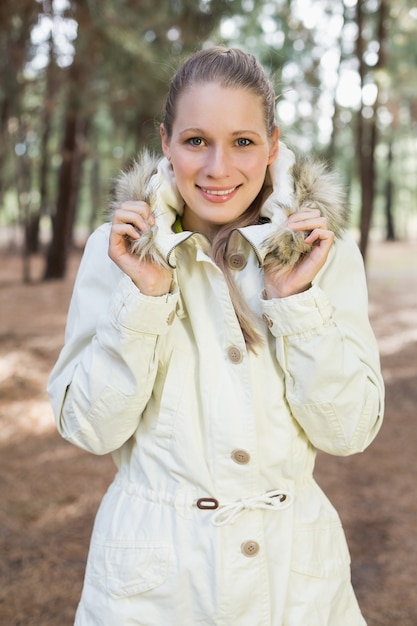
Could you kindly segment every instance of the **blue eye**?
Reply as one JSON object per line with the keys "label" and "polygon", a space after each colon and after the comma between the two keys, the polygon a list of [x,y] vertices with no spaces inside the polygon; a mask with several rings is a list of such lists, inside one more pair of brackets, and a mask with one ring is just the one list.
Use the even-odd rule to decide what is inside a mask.
{"label": "blue eye", "polygon": [[193,137],[188,140],[188,142],[193,146],[200,146],[203,144],[203,140],[199,137]]}
{"label": "blue eye", "polygon": [[248,146],[252,143],[251,140],[242,137],[242,138],[237,139],[237,142],[238,146],[242,146],[243,147]]}

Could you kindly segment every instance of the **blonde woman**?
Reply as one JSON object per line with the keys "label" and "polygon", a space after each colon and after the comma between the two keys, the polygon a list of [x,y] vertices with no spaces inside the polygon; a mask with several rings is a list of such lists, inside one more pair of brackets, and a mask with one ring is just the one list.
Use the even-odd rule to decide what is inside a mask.
{"label": "blonde woman", "polygon": [[60,433],[72,443],[95,454],[113,453],[117,474],[101,504],[94,527],[82,596],[75,621],[78,626],[200,626],[363,626],[364,622],[351,585],[349,555],[338,515],[312,477],[317,448],[338,456],[364,451],[380,429],[383,410],[383,390],[376,344],[368,319],[365,276],[358,248],[344,229],[346,213],[340,188],[323,166],[305,159],[298,160],[279,139],[272,86],[256,59],[236,49],[214,48],[196,53],[179,68],[171,83],[161,128],[163,158],[146,155],[118,180],[111,224],[100,226],[87,243],[70,306],[65,345],[49,380],[49,391]]}

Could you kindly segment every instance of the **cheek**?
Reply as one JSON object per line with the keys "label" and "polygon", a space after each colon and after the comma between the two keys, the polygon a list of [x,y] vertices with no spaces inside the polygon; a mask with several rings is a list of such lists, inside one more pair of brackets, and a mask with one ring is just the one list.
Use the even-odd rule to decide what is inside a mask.
{"label": "cheek", "polygon": [[172,163],[173,171],[177,188],[184,201],[187,202],[189,199],[194,186],[192,172],[192,170],[187,160],[179,159],[173,160],[172,159]]}
{"label": "cheek", "polygon": [[253,165],[253,166],[249,171],[250,178],[253,184],[260,189],[264,183],[268,165],[267,162],[259,164],[259,163]]}
{"label": "cheek", "polygon": [[172,166],[177,180],[182,180],[183,184],[193,173],[193,168],[192,163],[189,159],[183,158],[175,154],[172,159]]}
{"label": "cheek", "polygon": [[268,154],[263,152],[260,156],[260,153],[252,155],[243,155],[238,164],[236,165],[241,169],[248,175],[252,178],[256,178],[264,176],[268,165]]}

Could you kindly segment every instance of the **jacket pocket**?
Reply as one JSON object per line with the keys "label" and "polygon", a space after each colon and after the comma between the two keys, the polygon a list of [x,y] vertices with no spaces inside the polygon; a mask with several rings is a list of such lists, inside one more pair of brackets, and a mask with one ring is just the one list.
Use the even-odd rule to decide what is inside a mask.
{"label": "jacket pocket", "polygon": [[318,578],[329,578],[350,569],[350,556],[344,532],[340,522],[336,521],[325,525],[313,526],[308,524],[295,526],[293,552],[292,569],[299,573]]}
{"label": "jacket pocket", "polygon": [[170,549],[169,545],[156,543],[116,542],[106,544],[103,549],[105,578],[105,584],[110,595],[116,598],[120,598],[142,593],[155,588],[163,583],[167,578],[169,566]]}

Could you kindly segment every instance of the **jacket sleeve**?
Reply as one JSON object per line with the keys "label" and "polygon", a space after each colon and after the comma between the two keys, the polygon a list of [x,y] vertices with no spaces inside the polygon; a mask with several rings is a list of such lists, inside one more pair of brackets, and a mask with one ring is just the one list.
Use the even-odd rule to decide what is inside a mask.
{"label": "jacket sleeve", "polygon": [[135,431],[138,426],[143,410],[150,397],[156,375],[159,338],[169,331],[174,315],[178,294],[174,293],[159,297],[149,297],[141,294],[134,284],[110,259],[107,252],[108,247],[109,225],[101,226],[89,239],[80,266],[75,284],[68,315],[65,337],[65,344],[49,378],[48,389],[58,430],[65,439],[82,448],[97,454],[103,454],[117,450]]}
{"label": "jacket sleeve", "polygon": [[285,374],[286,396],[293,415],[315,447],[331,454],[348,455],[364,450],[377,434],[382,422],[384,398],[384,387],[381,374],[377,344],[368,319],[368,298],[365,274],[361,255],[355,241],[347,234],[335,242],[325,266],[318,275],[312,287],[306,292],[285,298],[262,301],[264,315],[268,318],[271,331],[276,339],[276,356]]}

